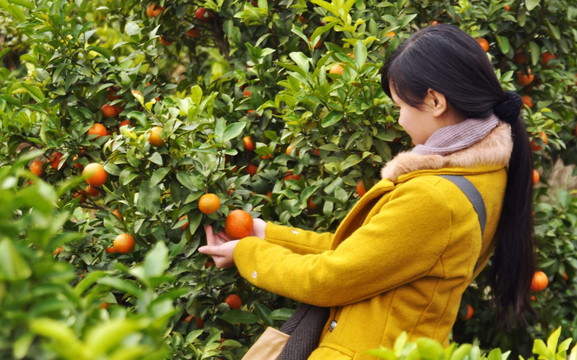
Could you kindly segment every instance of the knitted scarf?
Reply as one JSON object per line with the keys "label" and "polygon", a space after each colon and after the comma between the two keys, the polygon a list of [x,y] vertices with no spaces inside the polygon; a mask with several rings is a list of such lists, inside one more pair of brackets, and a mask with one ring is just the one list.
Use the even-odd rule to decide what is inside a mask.
{"label": "knitted scarf", "polygon": [[448,126],[441,128],[434,132],[424,144],[416,145],[410,152],[421,155],[446,155],[467,148],[483,139],[495,128],[499,125],[499,120],[496,115],[492,115],[485,119],[467,119],[457,124]]}

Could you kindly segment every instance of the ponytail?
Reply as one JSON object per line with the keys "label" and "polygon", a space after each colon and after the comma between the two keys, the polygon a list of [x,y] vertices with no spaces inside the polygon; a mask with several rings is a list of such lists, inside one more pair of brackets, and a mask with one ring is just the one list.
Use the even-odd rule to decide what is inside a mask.
{"label": "ponytail", "polygon": [[[498,239],[489,274],[488,283],[493,292],[498,315],[502,322],[507,320],[507,325],[511,325],[514,320],[520,320],[524,323],[523,312],[533,313],[530,303],[529,296],[531,282],[535,269],[532,208],[533,190],[532,176],[533,170],[532,153],[524,122],[520,116],[520,110],[522,106],[521,96],[512,92],[505,92],[505,98],[495,106],[493,110],[496,116],[511,125],[513,144],[513,148],[508,167],[508,174],[505,194],[497,233]],[[512,316],[506,317],[507,312]]]}

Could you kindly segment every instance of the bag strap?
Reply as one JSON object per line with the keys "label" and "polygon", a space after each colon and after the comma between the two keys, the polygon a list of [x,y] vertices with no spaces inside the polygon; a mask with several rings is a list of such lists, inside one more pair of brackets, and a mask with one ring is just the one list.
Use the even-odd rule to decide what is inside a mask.
{"label": "bag strap", "polygon": [[467,179],[463,176],[459,175],[437,175],[452,182],[459,187],[459,188],[467,197],[472,204],[478,216],[479,221],[481,228],[481,234],[483,237],[485,228],[486,220],[486,210],[484,201],[481,195],[476,187]]}

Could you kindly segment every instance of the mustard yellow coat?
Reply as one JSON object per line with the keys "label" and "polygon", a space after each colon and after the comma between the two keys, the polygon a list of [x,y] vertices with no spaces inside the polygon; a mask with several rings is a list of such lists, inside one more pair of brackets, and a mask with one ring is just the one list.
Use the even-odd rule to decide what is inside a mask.
{"label": "mustard yellow coat", "polygon": [[[319,233],[267,223],[265,240],[255,237],[243,238],[235,248],[234,258],[240,274],[254,285],[280,295],[310,304],[332,308],[318,348],[308,358],[316,360],[374,359],[365,351],[383,346],[390,348],[400,333],[406,331],[412,341],[422,337],[433,338],[446,344],[457,314],[463,292],[487,261],[494,247],[494,237],[500,214],[506,181],[506,169],[512,146],[509,126],[501,124],[487,138],[465,150],[445,156],[402,153],[389,162],[382,172],[382,179],[359,200],[334,233]],[[483,196],[487,213],[485,234],[482,240],[478,218],[470,202],[458,187],[437,174],[461,174],[472,182]]]}

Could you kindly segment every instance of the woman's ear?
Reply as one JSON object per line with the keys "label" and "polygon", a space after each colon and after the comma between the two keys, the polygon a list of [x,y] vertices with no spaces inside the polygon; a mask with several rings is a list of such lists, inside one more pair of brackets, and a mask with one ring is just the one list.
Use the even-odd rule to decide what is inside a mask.
{"label": "woman's ear", "polygon": [[448,108],[448,104],[445,95],[432,89],[428,89],[427,94],[425,98],[425,103],[430,107],[432,115],[435,117],[441,117],[447,112]]}

